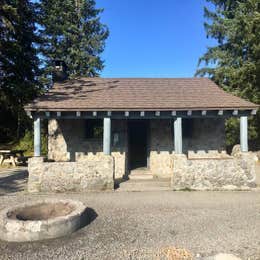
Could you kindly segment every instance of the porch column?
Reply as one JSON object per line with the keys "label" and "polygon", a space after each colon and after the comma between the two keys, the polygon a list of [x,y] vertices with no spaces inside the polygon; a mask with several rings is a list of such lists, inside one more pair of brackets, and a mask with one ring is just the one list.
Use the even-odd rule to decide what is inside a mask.
{"label": "porch column", "polygon": [[34,121],[34,156],[41,156],[41,141],[40,124],[40,118],[35,118]]}
{"label": "porch column", "polygon": [[178,117],[179,118],[174,119],[174,141],[175,153],[178,154],[182,154],[182,118]]}
{"label": "porch column", "polygon": [[106,155],[110,155],[111,153],[111,119],[109,118],[104,118],[103,129],[103,153]]}
{"label": "porch column", "polygon": [[240,141],[241,151],[244,152],[248,152],[248,118],[245,116],[241,116],[240,119]]}

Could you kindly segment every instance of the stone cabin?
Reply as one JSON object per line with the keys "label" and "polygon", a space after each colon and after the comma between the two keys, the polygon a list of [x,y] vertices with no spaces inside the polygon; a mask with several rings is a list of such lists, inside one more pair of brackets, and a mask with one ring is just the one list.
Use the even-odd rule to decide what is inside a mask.
{"label": "stone cabin", "polygon": [[[29,160],[29,181],[28,188],[30,192],[49,191],[80,191],[113,189],[116,180],[160,178],[168,179],[173,190],[190,189],[244,189],[255,185],[254,163],[252,156],[248,151],[247,130],[247,117],[256,114],[258,106],[240,98],[227,93],[210,80],[206,78],[80,78],[53,84],[53,88],[47,93],[26,106],[27,113],[34,119],[34,157]],[[225,119],[231,117],[240,117],[241,152],[232,156],[227,154],[225,150]],[[41,157],[40,125],[42,120],[48,120],[48,158]]]}

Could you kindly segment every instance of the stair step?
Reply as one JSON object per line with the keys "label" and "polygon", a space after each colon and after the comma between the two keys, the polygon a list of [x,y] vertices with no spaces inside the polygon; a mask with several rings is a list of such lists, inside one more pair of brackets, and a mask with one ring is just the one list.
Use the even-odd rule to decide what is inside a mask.
{"label": "stair step", "polygon": [[170,183],[166,182],[150,182],[152,183],[144,182],[138,182],[127,181],[127,182],[122,183],[121,182],[120,187],[132,186],[141,187],[147,186],[148,187],[169,187],[170,185]]}
{"label": "stair step", "polygon": [[131,174],[127,177],[131,180],[142,180],[153,179],[153,175],[151,174]]}
{"label": "stair step", "polygon": [[143,170],[145,169],[140,169],[142,170],[132,170],[130,173],[130,175],[140,175],[147,174],[151,174],[151,171],[147,169]]}
{"label": "stair step", "polygon": [[119,191],[124,191],[135,192],[150,191],[168,191],[172,189],[169,187],[124,187],[122,188],[120,187],[116,190]]}
{"label": "stair step", "polygon": [[125,182],[120,183],[119,188],[118,190],[125,191],[149,191],[166,190],[170,190],[170,179],[156,180],[152,179],[154,180],[129,180]]}

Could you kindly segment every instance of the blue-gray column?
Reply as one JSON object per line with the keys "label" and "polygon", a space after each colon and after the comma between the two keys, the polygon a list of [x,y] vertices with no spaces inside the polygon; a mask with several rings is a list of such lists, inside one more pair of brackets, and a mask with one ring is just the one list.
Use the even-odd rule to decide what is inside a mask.
{"label": "blue-gray column", "polygon": [[240,141],[241,151],[244,152],[248,152],[248,118],[245,116],[241,116],[240,119]]}
{"label": "blue-gray column", "polygon": [[35,118],[34,121],[34,156],[41,156],[41,136],[40,131],[41,133],[40,128],[40,118]]}
{"label": "blue-gray column", "polygon": [[103,153],[106,155],[110,155],[111,153],[111,119],[109,118],[104,118],[103,131]]}
{"label": "blue-gray column", "polygon": [[182,118],[178,117],[179,118],[174,119],[174,141],[175,153],[178,154],[182,154]]}

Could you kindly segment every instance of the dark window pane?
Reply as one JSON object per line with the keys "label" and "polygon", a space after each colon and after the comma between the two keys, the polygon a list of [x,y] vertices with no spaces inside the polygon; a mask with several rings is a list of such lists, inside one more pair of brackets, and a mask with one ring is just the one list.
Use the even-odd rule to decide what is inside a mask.
{"label": "dark window pane", "polygon": [[91,120],[86,120],[86,138],[102,138],[103,134],[103,121],[98,119],[89,119]]}

